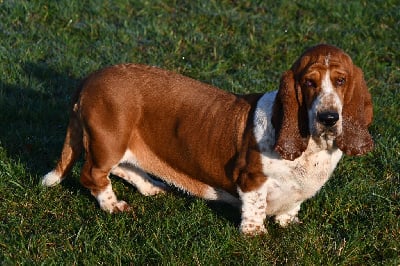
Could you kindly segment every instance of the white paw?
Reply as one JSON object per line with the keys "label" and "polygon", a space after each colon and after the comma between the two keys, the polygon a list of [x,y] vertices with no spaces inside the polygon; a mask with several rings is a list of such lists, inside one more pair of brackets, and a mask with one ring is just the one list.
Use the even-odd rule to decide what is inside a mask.
{"label": "white paw", "polygon": [[246,235],[251,236],[263,235],[267,233],[267,231],[264,225],[262,224],[245,223],[244,225],[243,222],[240,226],[240,232]]}
{"label": "white paw", "polygon": [[110,213],[114,213],[123,212],[131,210],[130,206],[124,201],[119,201],[116,196],[113,190],[112,189],[111,182],[105,189],[96,196],[97,199],[101,209],[105,211]]}
{"label": "white paw", "polygon": [[113,208],[111,212],[112,213],[124,212],[131,211],[132,209],[126,202],[121,200],[121,201],[116,202],[113,206]]}
{"label": "white paw", "polygon": [[288,215],[289,214],[285,214],[277,216],[276,215],[275,220],[278,224],[279,223],[280,226],[284,228],[285,227],[289,226],[291,224],[299,224],[301,223],[300,219],[296,216]]}
{"label": "white paw", "polygon": [[41,184],[44,186],[50,187],[58,185],[62,180],[62,176],[61,176],[58,174],[53,170],[44,176],[41,181]]}
{"label": "white paw", "polygon": [[101,209],[109,213],[117,213],[121,212],[130,211],[131,209],[131,208],[126,202],[121,200],[122,201],[101,201],[99,202],[100,206]]}

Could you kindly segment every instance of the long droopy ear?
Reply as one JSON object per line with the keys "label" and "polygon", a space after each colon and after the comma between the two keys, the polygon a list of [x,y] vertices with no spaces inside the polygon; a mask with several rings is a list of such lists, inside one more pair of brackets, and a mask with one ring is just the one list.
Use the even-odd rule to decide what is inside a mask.
{"label": "long droopy ear", "polygon": [[309,136],[307,110],[304,103],[303,105],[301,90],[300,86],[296,83],[293,71],[289,70],[283,74],[280,83],[280,87],[274,103],[272,121],[275,129],[276,141],[274,149],[284,159],[293,160],[300,156],[307,146]]}
{"label": "long droopy ear", "polygon": [[349,91],[345,93],[344,104],[342,112],[342,124],[343,130],[341,135],[336,140],[337,145],[346,155],[362,155],[372,150],[374,145],[372,137],[368,131],[368,126],[372,123],[373,115],[373,111],[371,95],[368,90],[361,69],[354,65],[353,72],[353,82],[350,86]]}

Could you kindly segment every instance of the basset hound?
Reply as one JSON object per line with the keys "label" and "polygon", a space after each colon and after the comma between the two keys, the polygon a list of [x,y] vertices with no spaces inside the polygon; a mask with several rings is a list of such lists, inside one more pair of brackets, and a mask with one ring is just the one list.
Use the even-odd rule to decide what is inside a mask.
{"label": "basset hound", "polygon": [[[359,155],[372,151],[373,141],[368,129],[373,117],[372,101],[361,71],[343,51],[333,46],[322,44],[306,50],[281,79],[279,89],[265,94],[235,95],[181,75],[154,67],[132,64],[124,64],[108,67],[89,75],[81,84],[74,97],[64,144],[59,161],[54,169],[42,178],[42,185],[54,186],[63,180],[79,156],[81,150],[85,150],[85,160],[81,173],[81,182],[97,200],[102,209],[111,213],[130,210],[129,204],[116,198],[109,178],[110,174],[121,177],[133,185],[144,195],[153,195],[167,190],[167,184],[204,199],[225,201],[241,208],[240,232],[251,235],[265,233],[264,219],[272,215],[282,227],[298,221],[297,214],[302,202],[316,194],[329,178],[343,154]],[[163,181],[156,180],[148,174],[158,177]]]}

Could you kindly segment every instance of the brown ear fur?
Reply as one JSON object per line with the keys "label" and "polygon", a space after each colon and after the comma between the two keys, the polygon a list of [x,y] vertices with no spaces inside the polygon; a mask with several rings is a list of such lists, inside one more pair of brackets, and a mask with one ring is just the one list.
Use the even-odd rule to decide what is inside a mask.
{"label": "brown ear fur", "polygon": [[280,87],[274,104],[273,111],[272,122],[275,128],[276,140],[275,147],[275,151],[280,154],[283,159],[293,160],[300,156],[307,147],[309,133],[308,132],[308,118],[306,108],[302,102],[302,97],[301,90],[295,80],[293,71],[289,70],[283,74],[280,83]]}
{"label": "brown ear fur", "polygon": [[371,136],[368,131],[368,127],[372,122],[373,116],[373,112],[371,95],[368,91],[361,69],[354,65],[353,72],[353,83],[349,93],[345,93],[344,105],[342,110],[343,132],[336,140],[337,145],[346,155],[362,155],[372,150],[374,144]]}

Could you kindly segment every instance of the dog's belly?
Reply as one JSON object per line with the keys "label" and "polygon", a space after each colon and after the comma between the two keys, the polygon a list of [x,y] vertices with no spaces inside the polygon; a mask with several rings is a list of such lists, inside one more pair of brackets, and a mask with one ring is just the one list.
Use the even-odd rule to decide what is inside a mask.
{"label": "dog's belly", "polygon": [[267,181],[267,215],[278,215],[283,214],[299,206],[302,202],[316,194],[329,178],[341,157],[342,153],[339,149],[332,152],[323,151],[308,153],[307,151],[300,157],[293,161],[278,159],[273,156],[263,156],[263,168],[264,174],[268,177]]}

